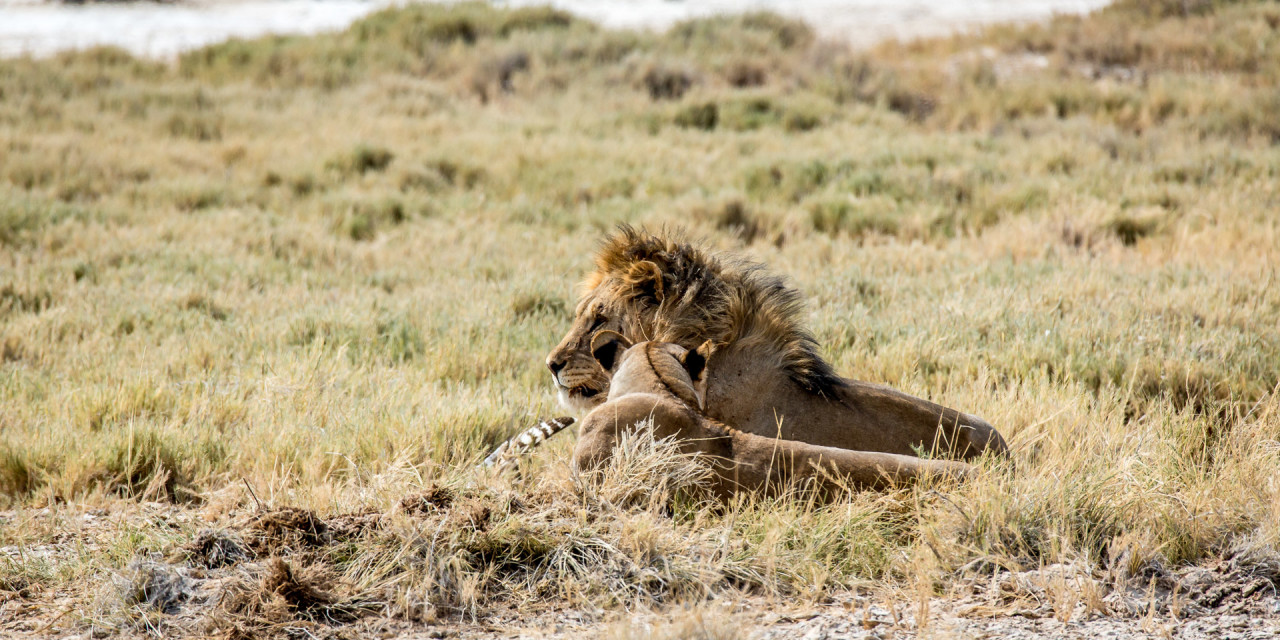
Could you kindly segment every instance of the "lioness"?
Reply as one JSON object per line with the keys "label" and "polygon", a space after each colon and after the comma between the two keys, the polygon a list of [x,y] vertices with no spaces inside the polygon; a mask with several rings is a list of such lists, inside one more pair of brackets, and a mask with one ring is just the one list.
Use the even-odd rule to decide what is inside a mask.
{"label": "lioness", "polygon": [[876,488],[911,480],[925,474],[967,477],[973,470],[966,463],[923,459],[909,456],[838,449],[744,433],[705,417],[701,412],[704,399],[701,389],[710,343],[692,352],[672,343],[642,342],[633,346],[627,338],[613,331],[600,331],[593,336],[592,349],[606,369],[616,366],[606,401],[585,416],[574,453],[574,465],[580,470],[595,469],[609,459],[622,431],[651,420],[654,438],[674,437],[685,453],[703,453],[711,463],[715,476],[711,490],[718,499],[725,500],[740,490],[775,492],[793,481],[805,481],[825,495],[838,491],[842,485],[858,488]]}
{"label": "lioness", "polygon": [[602,403],[610,387],[610,372],[590,353],[593,336],[604,330],[616,331],[631,340],[660,340],[693,349],[710,340],[715,346],[706,389],[705,412],[710,417],[748,433],[843,449],[913,455],[922,450],[967,461],[987,451],[1003,454],[1008,449],[1001,435],[986,421],[883,386],[839,377],[818,353],[816,341],[801,323],[803,305],[798,291],[757,263],[733,257],[714,256],[672,237],[650,233],[624,225],[605,240],[596,257],[596,270],[589,276],[570,331],[547,358],[562,403],[572,411],[587,411]]}

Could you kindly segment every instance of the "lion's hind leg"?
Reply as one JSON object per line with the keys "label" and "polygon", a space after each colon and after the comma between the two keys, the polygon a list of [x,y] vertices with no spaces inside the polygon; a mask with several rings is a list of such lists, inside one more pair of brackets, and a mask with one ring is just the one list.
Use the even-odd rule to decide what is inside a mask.
{"label": "lion's hind leg", "polygon": [[848,450],[764,437],[751,434],[738,433],[733,436],[732,464],[735,480],[740,487],[775,492],[785,485],[795,483],[813,483],[825,493],[845,489],[880,489],[898,486],[930,477],[964,480],[973,476],[977,469],[963,462],[927,459],[897,454]]}

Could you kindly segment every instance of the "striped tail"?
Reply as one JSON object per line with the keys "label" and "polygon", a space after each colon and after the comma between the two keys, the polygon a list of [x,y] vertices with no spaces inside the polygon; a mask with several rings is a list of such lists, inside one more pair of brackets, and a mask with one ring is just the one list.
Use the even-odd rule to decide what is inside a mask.
{"label": "striped tail", "polygon": [[486,468],[495,467],[504,468],[513,463],[522,455],[532,450],[557,433],[575,422],[573,417],[559,417],[542,422],[500,444],[479,466]]}

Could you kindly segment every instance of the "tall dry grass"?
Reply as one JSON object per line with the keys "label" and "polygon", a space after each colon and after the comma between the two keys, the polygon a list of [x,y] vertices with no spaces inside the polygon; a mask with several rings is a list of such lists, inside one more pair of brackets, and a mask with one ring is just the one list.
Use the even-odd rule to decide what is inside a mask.
{"label": "tall dry grass", "polygon": [[[531,513],[495,511],[488,555],[464,542],[423,550],[417,521],[405,520],[368,553],[332,554],[329,569],[399,611],[461,611],[478,616],[497,601],[530,605],[549,592],[572,603],[672,602],[737,588],[815,598],[870,581],[938,592],[968,571],[1073,562],[1135,574],[1231,554],[1273,558],[1280,539],[1280,420],[1275,393],[1280,377],[1276,91],[1280,14],[1271,3],[1124,2],[1090,16],[855,52],[815,39],[806,26],[767,14],[695,20],[661,35],[606,30],[548,9],[501,11],[478,5],[404,7],[375,14],[339,34],[226,42],[161,65],[109,49],[0,61],[0,494],[7,508],[0,531],[7,549],[46,549],[71,531],[96,541],[72,556],[22,552],[0,561],[6,591],[86,593],[101,576],[190,539],[204,521],[162,525],[150,518],[91,532],[74,514],[93,506],[131,515],[158,501],[215,521],[256,505],[304,507],[325,515],[390,509],[414,490],[505,482],[467,471],[494,443],[556,410],[541,361],[565,329],[595,241],[617,222],[683,225],[717,248],[745,252],[790,275],[811,301],[809,322],[838,370],[980,414],[1002,429],[1015,453],[969,485],[858,495],[828,508],[782,501],[744,503],[728,509],[565,511],[588,495],[566,472],[571,436],[552,443],[504,494],[541,505]],[[628,592],[604,577],[613,552],[653,569],[654,588]],[[424,600],[431,581],[450,580],[443,602]],[[714,563],[688,539],[725,549]],[[501,553],[520,558],[517,589]]]}

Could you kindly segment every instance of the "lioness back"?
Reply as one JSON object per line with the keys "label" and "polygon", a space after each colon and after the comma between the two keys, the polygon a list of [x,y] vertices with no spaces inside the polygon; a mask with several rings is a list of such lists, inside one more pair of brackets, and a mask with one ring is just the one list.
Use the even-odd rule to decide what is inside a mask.
{"label": "lioness back", "polygon": [[643,342],[633,346],[621,335],[607,331],[595,340],[595,352],[608,359],[612,355],[598,347],[603,340],[613,340],[625,349],[606,402],[586,416],[574,455],[574,466],[580,470],[595,470],[609,460],[623,432],[643,423],[650,424],[655,438],[675,438],[684,452],[703,454],[714,470],[713,494],[723,500],[742,490],[774,492],[801,480],[829,496],[845,488],[878,488],[932,474],[964,478],[973,472],[965,463],[919,459],[912,456],[845,450],[743,433],[706,417],[699,411],[704,399],[698,388],[706,362],[705,348],[692,352],[670,343]]}
{"label": "lioness back", "polygon": [[574,451],[574,466],[581,471],[598,469],[609,460],[622,432],[644,423],[652,422],[655,439],[689,432],[693,422],[686,407],[681,406],[667,398],[661,398],[654,394],[638,393],[607,402],[594,410],[583,419],[578,442]]}

